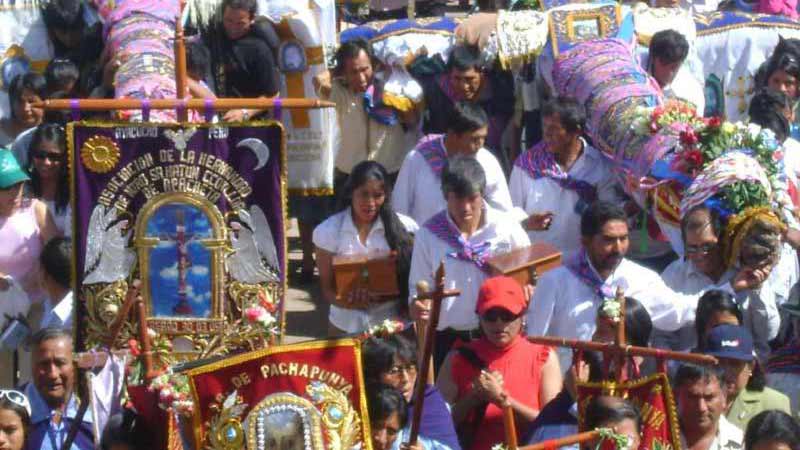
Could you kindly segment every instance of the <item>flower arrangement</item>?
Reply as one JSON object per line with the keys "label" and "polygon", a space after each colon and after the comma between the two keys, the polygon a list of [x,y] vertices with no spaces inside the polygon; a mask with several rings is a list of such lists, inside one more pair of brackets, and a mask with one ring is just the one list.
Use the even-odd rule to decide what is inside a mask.
{"label": "flower arrangement", "polygon": [[361,339],[367,339],[371,337],[385,338],[393,334],[401,332],[405,329],[405,325],[403,322],[386,319],[380,324],[372,326],[361,335]]}
{"label": "flower arrangement", "polygon": [[159,400],[159,406],[166,411],[175,412],[187,417],[192,417],[193,411],[193,403],[189,386],[188,379],[185,375],[181,375],[168,373],[165,373],[153,379],[147,389],[152,392],[158,392]]}
{"label": "flower arrangement", "polygon": [[617,325],[621,320],[622,306],[616,297],[612,296],[610,297],[604,297],[601,305],[599,309],[599,313],[601,317]]}
{"label": "flower arrangement", "polygon": [[277,333],[277,321],[274,315],[277,309],[274,303],[271,301],[264,288],[260,288],[256,301],[243,308],[243,315],[245,320],[251,325],[259,327],[265,332],[271,335]]}

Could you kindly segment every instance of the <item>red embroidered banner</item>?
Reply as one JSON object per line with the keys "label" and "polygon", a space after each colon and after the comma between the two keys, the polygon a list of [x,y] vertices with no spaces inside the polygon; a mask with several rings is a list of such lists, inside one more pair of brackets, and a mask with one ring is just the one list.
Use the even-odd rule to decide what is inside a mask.
{"label": "red embroidered banner", "polygon": [[644,450],[654,450],[670,448],[676,450],[681,450],[680,438],[674,397],[666,374],[658,373],[651,376],[637,380],[622,383],[610,382],[578,384],[580,430],[585,431],[583,421],[587,405],[597,395],[610,395],[621,396],[630,400],[640,409],[642,419],[641,443],[639,449]]}
{"label": "red embroidered banner", "polygon": [[282,449],[346,450],[359,445],[362,449],[370,450],[369,427],[363,383],[359,343],[354,340],[345,339],[333,341],[320,341],[275,347],[236,356],[188,372],[196,407],[194,429],[198,449],[207,447],[227,449]]}

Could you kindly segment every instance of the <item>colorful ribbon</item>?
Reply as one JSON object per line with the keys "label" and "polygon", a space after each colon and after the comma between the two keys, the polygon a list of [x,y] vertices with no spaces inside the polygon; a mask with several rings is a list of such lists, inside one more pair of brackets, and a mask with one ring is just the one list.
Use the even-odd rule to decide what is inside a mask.
{"label": "colorful ribbon", "polygon": [[427,221],[424,226],[429,230],[437,237],[445,242],[456,251],[447,254],[448,257],[458,259],[467,262],[473,263],[480,269],[485,272],[489,271],[488,261],[490,255],[491,244],[487,241],[478,244],[474,244],[465,239],[460,232],[447,217],[447,211],[443,210]]}
{"label": "colorful ribbon", "polygon": [[418,144],[416,150],[421,154],[437,177],[441,177],[441,174],[447,162],[447,153],[444,144],[444,135],[440,134],[431,134],[423,137]]}
{"label": "colorful ribbon", "polygon": [[547,148],[547,144],[542,141],[524,153],[516,160],[515,165],[526,171],[532,179],[549,178],[565,189],[575,191],[585,203],[590,204],[596,200],[597,196],[596,188],[586,181],[578,179],[570,175],[561,168],[557,163],[553,155]]}

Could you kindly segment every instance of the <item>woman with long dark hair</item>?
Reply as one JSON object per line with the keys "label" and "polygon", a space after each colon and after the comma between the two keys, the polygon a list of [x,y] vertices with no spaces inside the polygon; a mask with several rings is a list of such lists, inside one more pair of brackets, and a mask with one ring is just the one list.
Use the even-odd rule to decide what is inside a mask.
{"label": "woman with long dark hair", "polygon": [[28,156],[27,168],[31,178],[30,187],[32,196],[41,200],[47,205],[61,234],[68,237],[72,234],[70,225],[71,209],[69,202],[68,167],[66,161],[66,141],[64,129],[61,125],[50,123],[41,125],[34,131]]}
{"label": "woman with long dark hair", "polygon": [[[388,174],[384,167],[373,161],[364,161],[355,166],[348,179],[341,200],[340,211],[329,218],[315,229],[313,235],[323,298],[331,303],[329,319],[329,334],[358,333],[383,320],[405,315],[410,263],[413,244],[411,235],[417,228],[416,223],[408,217],[395,213],[391,205],[391,188]],[[399,298],[392,301],[380,298],[365,289],[359,289],[351,292],[347,299],[336,299],[332,261],[335,255],[374,255],[391,252],[396,252],[397,264],[397,281],[400,292]]]}
{"label": "woman with long dark hair", "polygon": [[30,424],[31,407],[28,399],[23,393],[13,390],[0,390],[0,448],[11,450],[22,450],[25,446],[29,430]]}

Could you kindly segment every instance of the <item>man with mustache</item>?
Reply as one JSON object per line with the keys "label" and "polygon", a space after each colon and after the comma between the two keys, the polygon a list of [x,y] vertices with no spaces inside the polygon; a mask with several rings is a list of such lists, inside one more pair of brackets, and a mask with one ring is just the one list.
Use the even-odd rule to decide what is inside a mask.
{"label": "man with mustache", "polygon": [[725,411],[728,403],[722,369],[712,366],[697,366],[690,364],[684,364],[678,368],[673,382],[681,434],[681,447],[687,450],[740,450],[743,446],[743,432],[725,418]]}
{"label": "man with mustache", "polygon": [[[562,266],[543,275],[535,290],[527,316],[528,335],[546,335],[585,340],[590,340],[596,328],[596,314],[604,299],[615,296],[617,288],[622,288],[625,296],[635,298],[641,302],[650,315],[654,328],[670,331],[676,330],[694,319],[693,305],[673,293],[664,284],[658,274],[625,258],[629,246],[627,218],[624,210],[614,204],[599,201],[592,204],[583,214],[581,220],[581,239],[582,247],[579,251],[564,256]],[[572,352],[567,349],[559,349],[561,367],[569,367]]]}
{"label": "man with mustache", "polygon": [[[59,328],[44,328],[33,336],[32,351],[33,349],[32,365],[33,381],[25,387],[24,392],[31,402],[31,425],[28,436],[26,450],[64,450],[63,443],[76,417],[78,410],[78,400],[73,391],[75,380],[72,352],[72,337],[68,332]],[[87,450],[94,449],[91,412],[87,411],[79,428],[77,436],[69,450]]]}

